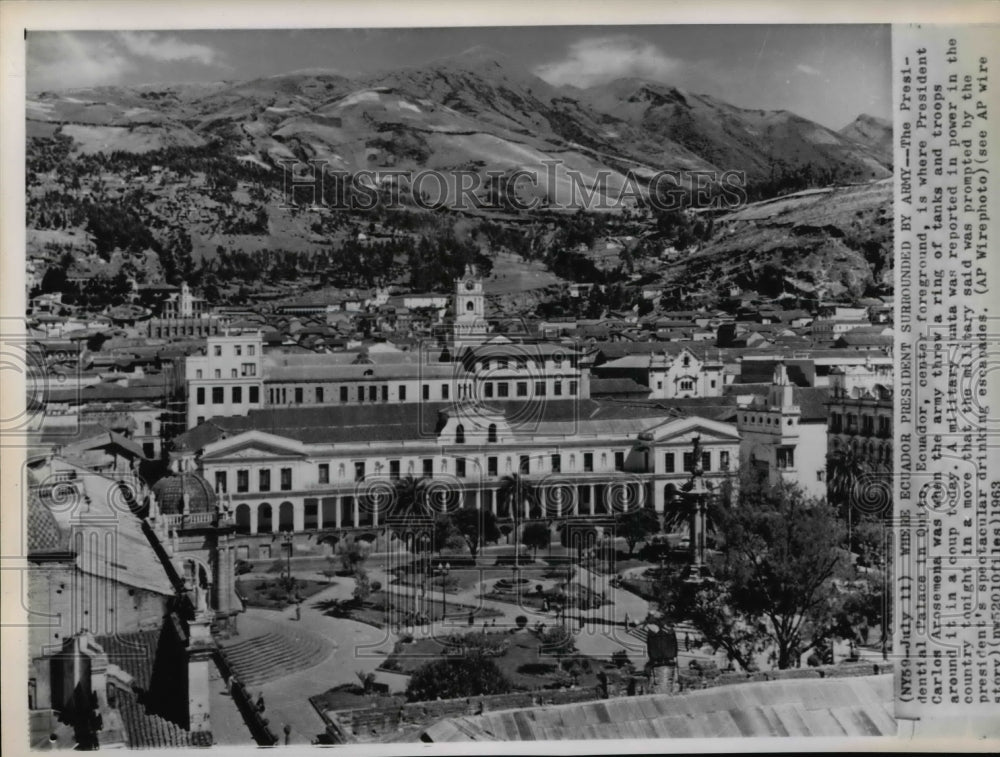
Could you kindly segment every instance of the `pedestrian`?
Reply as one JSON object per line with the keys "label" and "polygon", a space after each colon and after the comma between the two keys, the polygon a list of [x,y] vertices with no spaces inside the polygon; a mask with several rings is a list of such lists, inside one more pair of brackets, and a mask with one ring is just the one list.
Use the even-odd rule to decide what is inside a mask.
{"label": "pedestrian", "polygon": [[292,729],[291,724],[285,724],[283,729],[284,733],[284,744],[289,746],[290,742],[290,737]]}
{"label": "pedestrian", "polygon": [[690,638],[688,634],[689,633],[685,633],[684,638],[685,651],[690,651]]}
{"label": "pedestrian", "polygon": [[259,713],[264,713],[265,709],[265,704],[264,699],[263,692],[259,692],[256,702],[256,708]]}
{"label": "pedestrian", "polygon": [[627,631],[629,627],[629,617],[628,613],[625,613],[624,620],[624,625],[626,629]]}
{"label": "pedestrian", "polygon": [[468,615],[468,626],[470,626],[471,627],[474,623],[474,611],[470,611]]}
{"label": "pedestrian", "polygon": [[296,604],[295,611],[295,617],[296,621],[300,621],[301,619],[301,604]]}
{"label": "pedestrian", "polygon": [[485,621],[484,620],[482,632],[484,635],[487,631],[488,627],[488,623]]}
{"label": "pedestrian", "polygon": [[492,621],[491,626],[494,627],[496,626],[496,621],[495,617]]}

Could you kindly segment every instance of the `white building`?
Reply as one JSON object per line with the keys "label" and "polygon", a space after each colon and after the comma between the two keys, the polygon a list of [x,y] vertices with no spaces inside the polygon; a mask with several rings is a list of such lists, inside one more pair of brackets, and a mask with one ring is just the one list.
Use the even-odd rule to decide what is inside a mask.
{"label": "white building", "polygon": [[188,388],[187,426],[192,427],[214,416],[245,416],[249,410],[263,406],[263,335],[259,332],[217,335],[207,338],[206,354],[186,358],[185,375]]}
{"label": "white building", "polygon": [[775,368],[771,387],[765,397],[758,397],[738,409],[737,423],[740,439],[740,464],[754,469],[766,475],[773,485],[783,480],[799,484],[810,497],[826,497],[827,413],[825,403],[828,393],[824,388],[796,387],[789,380],[784,364],[779,362]]}

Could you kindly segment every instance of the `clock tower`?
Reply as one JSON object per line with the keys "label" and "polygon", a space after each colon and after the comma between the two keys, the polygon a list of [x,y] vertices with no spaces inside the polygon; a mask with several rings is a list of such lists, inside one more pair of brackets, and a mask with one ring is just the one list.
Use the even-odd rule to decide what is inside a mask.
{"label": "clock tower", "polygon": [[485,316],[485,298],[482,280],[471,266],[467,266],[463,276],[455,280],[453,340],[456,349],[481,343],[489,332]]}

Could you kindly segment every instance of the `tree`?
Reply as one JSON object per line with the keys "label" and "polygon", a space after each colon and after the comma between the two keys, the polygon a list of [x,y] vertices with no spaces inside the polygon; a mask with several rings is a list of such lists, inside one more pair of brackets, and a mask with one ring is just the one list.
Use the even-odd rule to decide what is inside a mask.
{"label": "tree", "polygon": [[354,601],[359,605],[363,604],[371,595],[371,585],[369,577],[364,569],[359,569],[355,575],[355,587],[352,593]]}
{"label": "tree", "polygon": [[712,566],[714,579],[698,583],[687,583],[673,576],[662,579],[657,590],[661,610],[692,623],[714,647],[724,647],[744,668],[753,665],[753,655],[765,645],[774,648],[777,665],[781,669],[791,666],[799,655],[816,646],[829,633],[837,603],[833,593],[833,578],[843,554],[839,548],[843,530],[832,509],[824,502],[807,498],[800,487],[784,482],[774,485],[747,476],[740,486],[738,505],[725,511],[721,525],[727,548]]}
{"label": "tree", "polygon": [[628,557],[632,557],[636,546],[650,535],[660,530],[660,523],[655,511],[649,508],[641,507],[618,514],[615,519],[615,534],[625,539],[628,546]]}
{"label": "tree", "polygon": [[336,547],[338,556],[343,570],[352,573],[356,573],[363,562],[370,556],[371,544],[366,541],[356,539],[353,535],[349,535],[339,542]]}
{"label": "tree", "polygon": [[451,516],[447,514],[439,514],[434,521],[433,534],[432,538],[434,550],[440,555],[445,548],[453,549],[460,548],[464,543],[464,539]]}
{"label": "tree", "polygon": [[556,625],[542,631],[539,635],[539,639],[541,643],[540,653],[549,654],[553,654],[559,657],[576,651],[575,640],[572,633],[561,625]]}
{"label": "tree", "polygon": [[497,496],[501,512],[512,521],[515,540],[518,536],[518,526],[522,519],[523,511],[525,504],[530,508],[539,507],[539,497],[536,488],[517,474],[511,474],[504,477],[501,481]]}
{"label": "tree", "polygon": [[474,562],[481,546],[485,543],[497,541],[501,536],[497,525],[496,517],[491,510],[485,509],[481,510],[469,508],[461,508],[453,514],[452,521],[457,530],[465,540]]}
{"label": "tree", "polygon": [[533,550],[536,557],[538,549],[548,547],[551,541],[551,536],[548,525],[541,521],[532,521],[525,525],[521,537],[521,544]]}
{"label": "tree", "polygon": [[470,650],[465,654],[458,657],[436,660],[423,666],[413,673],[406,690],[407,700],[411,702],[433,700],[437,698],[450,699],[507,693],[511,688],[510,682],[503,674],[494,660],[484,655],[477,650]]}

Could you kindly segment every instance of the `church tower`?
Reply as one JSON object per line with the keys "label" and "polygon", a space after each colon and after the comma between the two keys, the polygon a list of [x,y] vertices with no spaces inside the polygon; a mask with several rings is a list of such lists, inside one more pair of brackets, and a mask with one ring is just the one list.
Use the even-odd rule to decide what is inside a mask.
{"label": "church tower", "polygon": [[463,276],[455,280],[454,317],[452,338],[456,352],[463,347],[477,345],[484,341],[488,333],[488,326],[485,316],[485,297],[482,278],[476,273],[472,266],[467,266]]}

